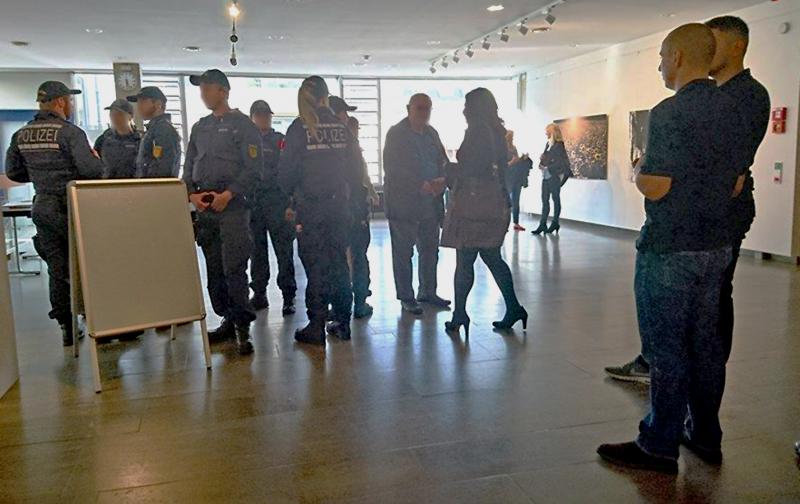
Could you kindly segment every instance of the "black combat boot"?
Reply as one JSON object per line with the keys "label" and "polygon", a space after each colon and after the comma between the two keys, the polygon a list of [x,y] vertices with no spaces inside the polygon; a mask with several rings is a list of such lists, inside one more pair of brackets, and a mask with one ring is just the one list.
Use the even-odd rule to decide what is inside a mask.
{"label": "black combat boot", "polygon": [[361,319],[369,317],[373,315],[374,310],[372,306],[365,301],[364,301],[354,303],[353,316],[356,319]]}
{"label": "black combat boot", "polygon": [[294,297],[285,296],[283,301],[282,316],[289,316],[295,314],[296,312]]}
{"label": "black combat boot", "polygon": [[325,319],[311,320],[306,327],[295,332],[295,340],[300,343],[323,346],[326,344],[325,331]]}
{"label": "black combat boot", "polygon": [[351,338],[351,331],[350,324],[346,322],[332,322],[327,325],[327,332],[331,335],[343,341],[349,341]]}
{"label": "black combat boot", "polygon": [[64,347],[69,347],[73,346],[75,338],[74,339],[73,328],[71,321],[70,323],[62,324],[60,325],[62,333],[62,341]]}
{"label": "black combat boot", "polygon": [[223,319],[221,324],[218,328],[208,332],[209,342],[213,344],[223,342],[234,338],[236,332],[234,323],[226,318]]}
{"label": "black combat boot", "polygon": [[254,352],[254,348],[251,340],[249,323],[248,325],[238,326],[235,328],[237,352],[241,355],[248,355]]}
{"label": "black combat boot", "polygon": [[253,310],[258,311],[264,310],[269,307],[269,302],[267,297],[265,293],[260,293],[262,294],[257,294],[253,295],[250,301],[251,306]]}

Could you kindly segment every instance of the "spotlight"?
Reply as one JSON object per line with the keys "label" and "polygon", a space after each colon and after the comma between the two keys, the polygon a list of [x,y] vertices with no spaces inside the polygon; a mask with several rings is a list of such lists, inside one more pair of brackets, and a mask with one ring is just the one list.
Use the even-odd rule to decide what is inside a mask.
{"label": "spotlight", "polygon": [[432,64],[429,70],[431,74],[435,74],[437,71],[435,64]]}
{"label": "spotlight", "polygon": [[485,50],[489,50],[491,46],[491,44],[489,41],[489,37],[485,37],[482,43],[482,48]]}
{"label": "spotlight", "polygon": [[528,34],[529,30],[528,26],[527,25],[528,20],[526,17],[521,23],[519,27],[519,32],[524,36]]}
{"label": "spotlight", "polygon": [[504,27],[500,35],[500,40],[505,43],[509,42],[510,38],[507,27]]}
{"label": "spotlight", "polygon": [[445,57],[442,59],[441,66],[444,68],[448,68],[449,66],[449,62],[447,61],[447,57]]}
{"label": "spotlight", "polygon": [[229,15],[234,19],[237,19],[241,12],[238,6],[238,4],[236,0],[234,0],[229,7],[228,10]]}
{"label": "spotlight", "polygon": [[470,43],[465,51],[465,53],[468,58],[472,58],[475,54],[471,44]]}
{"label": "spotlight", "polygon": [[556,17],[553,15],[551,10],[549,9],[548,9],[544,12],[545,16],[545,20],[549,25],[553,25],[556,21]]}
{"label": "spotlight", "polygon": [[453,63],[457,64],[459,63],[461,59],[459,55],[459,51],[457,49],[454,54],[452,58]]}

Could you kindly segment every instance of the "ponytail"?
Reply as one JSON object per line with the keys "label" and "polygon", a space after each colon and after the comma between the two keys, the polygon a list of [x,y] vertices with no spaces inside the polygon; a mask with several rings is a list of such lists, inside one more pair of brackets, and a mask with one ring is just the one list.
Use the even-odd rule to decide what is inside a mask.
{"label": "ponytail", "polygon": [[316,136],[319,117],[316,110],[321,99],[323,101],[323,105],[328,107],[328,90],[327,85],[323,79],[315,75],[304,80],[298,93],[298,103],[299,117],[314,137]]}

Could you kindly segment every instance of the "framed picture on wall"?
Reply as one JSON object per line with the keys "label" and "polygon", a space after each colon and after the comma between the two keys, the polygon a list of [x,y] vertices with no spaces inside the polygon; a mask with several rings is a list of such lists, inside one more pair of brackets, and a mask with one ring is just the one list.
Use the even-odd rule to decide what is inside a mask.
{"label": "framed picture on wall", "polygon": [[581,117],[558,120],[554,122],[560,126],[573,173],[576,179],[604,180],[608,178],[608,137],[609,127],[607,114]]}
{"label": "framed picture on wall", "polygon": [[635,182],[634,172],[634,168],[638,160],[644,156],[648,138],[650,110],[630,111],[629,118],[629,137],[631,145],[630,154],[630,169],[628,178],[630,182]]}

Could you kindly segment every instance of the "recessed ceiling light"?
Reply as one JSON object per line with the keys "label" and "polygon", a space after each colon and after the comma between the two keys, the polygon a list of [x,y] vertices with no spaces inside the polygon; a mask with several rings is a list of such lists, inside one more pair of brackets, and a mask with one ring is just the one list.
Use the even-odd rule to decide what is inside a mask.
{"label": "recessed ceiling light", "polygon": [[442,42],[439,40],[428,40],[426,43],[426,45],[431,46],[436,46],[441,45]]}
{"label": "recessed ceiling light", "polygon": [[505,9],[504,5],[500,4],[494,4],[487,7],[487,11],[492,12],[497,12],[501,11]]}
{"label": "recessed ceiling light", "polygon": [[183,50],[189,52],[200,52],[201,50],[202,49],[198,46],[187,46],[183,47]]}
{"label": "recessed ceiling light", "polygon": [[677,14],[675,13],[669,13],[664,16],[668,18],[673,18],[677,17]]}
{"label": "recessed ceiling light", "polygon": [[15,41],[11,41],[11,44],[17,47],[26,47],[30,45],[30,43],[26,41],[22,41],[16,40]]}
{"label": "recessed ceiling light", "polygon": [[536,33],[543,33],[548,32],[552,29],[549,27],[537,27],[531,29],[531,32]]}
{"label": "recessed ceiling light", "polygon": [[281,41],[285,40],[289,38],[289,36],[284,34],[270,34],[272,35],[268,35],[265,37],[267,40],[274,41]]}
{"label": "recessed ceiling light", "polygon": [[97,28],[87,28],[84,30],[88,33],[93,34],[101,34],[105,31],[103,29]]}

